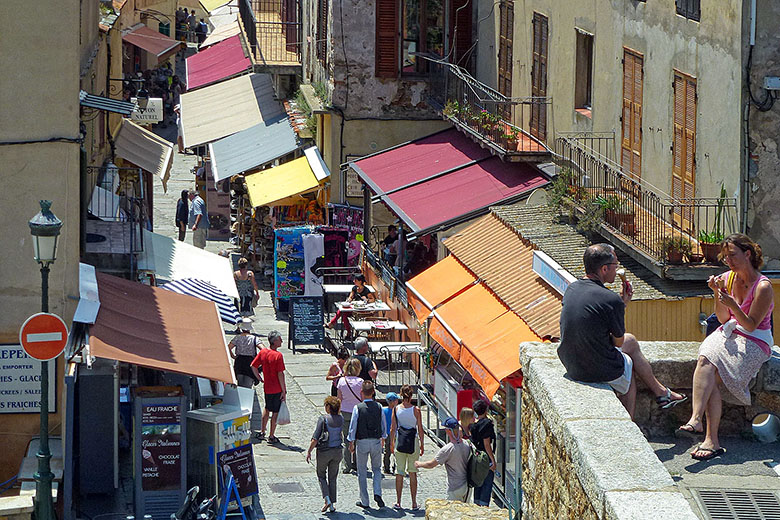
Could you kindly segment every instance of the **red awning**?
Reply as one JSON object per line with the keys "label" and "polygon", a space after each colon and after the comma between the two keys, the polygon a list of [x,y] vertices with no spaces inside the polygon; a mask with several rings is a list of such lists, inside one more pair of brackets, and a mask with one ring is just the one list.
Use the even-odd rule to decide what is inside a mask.
{"label": "red awning", "polygon": [[123,42],[131,44],[144,50],[157,57],[158,61],[162,61],[180,49],[183,43],[175,40],[144,25],[139,25],[127,33],[122,36]]}
{"label": "red awning", "polygon": [[240,35],[236,35],[193,55],[186,60],[186,83],[189,91],[193,89],[226,79],[246,71],[251,65],[251,61],[246,55]]}
{"label": "red awning", "polygon": [[548,183],[548,179],[534,164],[519,162],[504,162],[480,147],[457,131],[453,129],[440,132],[350,163],[351,167],[376,196],[411,229],[413,235],[423,234],[487,212],[491,205],[513,201]]}

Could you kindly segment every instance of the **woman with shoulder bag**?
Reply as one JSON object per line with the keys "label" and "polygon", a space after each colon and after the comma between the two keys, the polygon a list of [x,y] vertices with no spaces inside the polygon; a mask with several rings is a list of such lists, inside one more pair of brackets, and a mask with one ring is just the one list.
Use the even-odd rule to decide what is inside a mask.
{"label": "woman with shoulder bag", "polygon": [[343,419],[340,414],[341,402],[337,397],[327,396],[324,402],[326,415],[319,417],[306,457],[306,461],[311,463],[311,452],[316,446],[316,471],[323,498],[325,503],[320,512],[330,511],[332,513],[336,511],[335,506],[337,499],[337,479],[339,464],[342,457],[341,451],[342,449],[341,434]]}
{"label": "woman with shoulder bag", "polygon": [[343,471],[345,474],[357,470],[355,456],[349,449],[349,442],[346,440],[349,432],[349,427],[354,407],[362,401],[361,395],[363,379],[359,377],[362,366],[359,359],[355,358],[350,358],[345,365],[345,376],[339,379],[337,385],[337,393],[341,403],[341,414],[344,420],[343,425],[342,432],[344,444],[343,453]]}
{"label": "woman with shoulder bag", "polygon": [[252,388],[258,381],[255,377],[251,369],[250,365],[259,350],[257,337],[251,333],[252,327],[252,321],[248,318],[244,318],[239,323],[240,334],[236,336],[230,341],[229,346],[231,356],[234,360],[234,371],[238,385],[245,388]]}
{"label": "woman with shoulder bag", "polygon": [[404,476],[409,474],[410,490],[412,502],[412,511],[420,509],[417,503],[417,469],[414,464],[424,453],[424,433],[422,424],[420,408],[412,404],[413,390],[410,385],[403,385],[400,391],[402,402],[395,407],[392,418],[390,432],[388,439],[391,444],[391,451],[395,453],[396,467],[396,488],[397,502],[393,505],[394,509],[400,510]]}

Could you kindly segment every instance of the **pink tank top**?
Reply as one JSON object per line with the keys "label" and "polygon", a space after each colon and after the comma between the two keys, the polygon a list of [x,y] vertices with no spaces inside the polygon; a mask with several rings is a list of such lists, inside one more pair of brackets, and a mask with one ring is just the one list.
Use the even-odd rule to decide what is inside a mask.
{"label": "pink tank top", "polygon": [[[769,280],[765,275],[760,275],[749,291],[744,301],[740,304],[740,308],[745,314],[749,313],[754,297],[755,290],[759,282],[763,280]],[[771,330],[771,317],[774,306],[774,302],[772,302],[764,318],[756,328],[758,330]],[[764,352],[771,352],[771,346],[767,344],[764,341],[740,332],[737,330],[735,333],[745,336],[752,340],[757,342]],[[730,318],[735,318],[733,312],[729,308]]]}

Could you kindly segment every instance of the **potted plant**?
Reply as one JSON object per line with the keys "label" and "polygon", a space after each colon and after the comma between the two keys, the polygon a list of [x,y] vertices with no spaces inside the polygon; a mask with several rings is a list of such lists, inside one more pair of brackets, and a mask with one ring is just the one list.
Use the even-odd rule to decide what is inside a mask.
{"label": "potted plant", "polygon": [[703,254],[699,253],[695,253],[691,252],[687,256],[690,263],[701,263],[703,262],[705,257]]}
{"label": "potted plant", "polygon": [[623,233],[630,236],[636,234],[635,218],[635,214],[633,209],[627,200],[615,195],[611,195],[606,197],[601,196],[597,196],[595,201],[604,211],[605,219],[608,224]]}
{"label": "potted plant", "polygon": [[661,239],[660,244],[661,250],[669,264],[682,264],[683,256],[690,255],[691,249],[689,241],[680,236],[668,236]]}
{"label": "potted plant", "polygon": [[718,255],[720,251],[720,244],[724,238],[722,223],[723,219],[723,210],[726,200],[726,194],[725,185],[722,183],[717,205],[715,220],[715,228],[710,232],[703,230],[699,232],[698,239],[699,245],[704,256],[707,262],[718,263]]}
{"label": "potted plant", "polygon": [[449,100],[444,107],[442,112],[445,117],[452,118],[458,118],[461,110],[458,101],[454,100]]}
{"label": "potted plant", "polygon": [[517,151],[518,147],[518,144],[521,133],[520,129],[513,126],[506,125],[503,132],[502,137],[505,141],[505,149],[508,151]]}

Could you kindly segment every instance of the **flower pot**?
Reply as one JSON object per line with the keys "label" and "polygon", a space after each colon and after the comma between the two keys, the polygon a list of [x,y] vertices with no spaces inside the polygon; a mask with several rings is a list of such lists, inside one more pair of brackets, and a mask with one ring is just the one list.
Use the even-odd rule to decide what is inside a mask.
{"label": "flower pot", "polygon": [[507,139],[506,142],[506,150],[509,151],[517,151],[518,147],[518,140],[516,139]]}
{"label": "flower pot", "polygon": [[678,265],[683,263],[683,251],[672,250],[667,252],[667,263],[672,264]]}
{"label": "flower pot", "polygon": [[704,243],[700,242],[699,245],[706,261],[710,263],[719,263],[718,256],[720,249],[720,243]]}
{"label": "flower pot", "polygon": [[703,262],[705,258],[703,254],[692,253],[688,255],[687,254],[690,263],[699,263]]}
{"label": "flower pot", "polygon": [[633,236],[636,232],[634,214],[630,213],[618,213],[613,210],[607,210],[605,213],[606,222],[621,232],[626,235]]}

